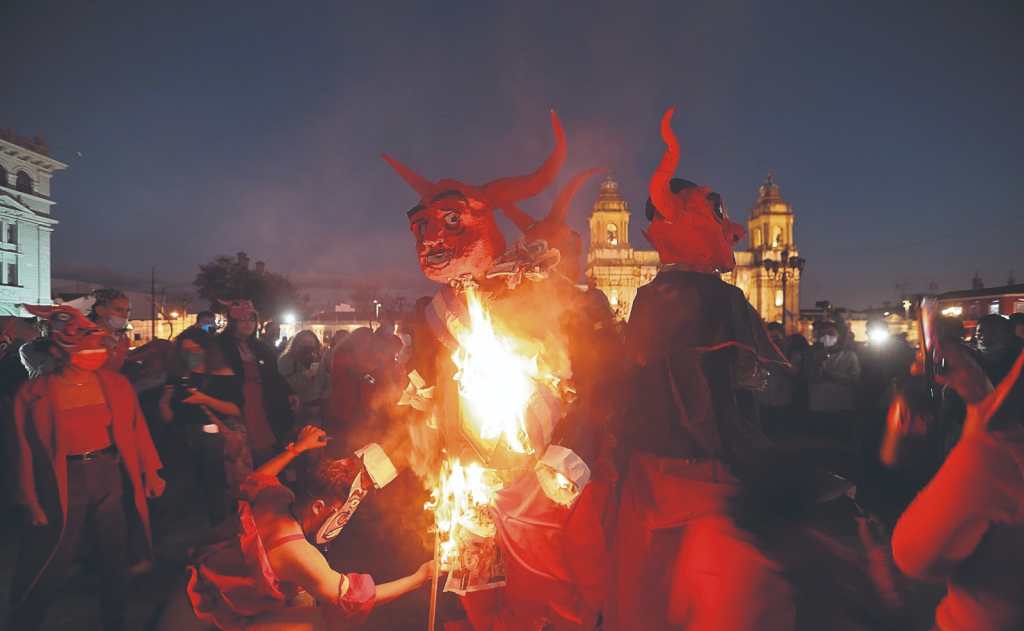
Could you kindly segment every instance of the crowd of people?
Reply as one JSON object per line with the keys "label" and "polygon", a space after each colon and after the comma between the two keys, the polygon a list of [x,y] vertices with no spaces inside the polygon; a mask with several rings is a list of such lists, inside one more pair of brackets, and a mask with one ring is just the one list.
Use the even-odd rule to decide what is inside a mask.
{"label": "crowd of people", "polygon": [[[407,214],[424,275],[441,287],[399,320],[321,338],[302,330],[278,349],[278,334],[245,297],[220,302],[177,337],[129,350],[124,328],[130,305],[121,291],[99,290],[88,316],[68,306],[24,306],[36,319],[11,321],[3,327],[3,414],[11,449],[13,499],[25,517],[8,621],[10,629],[39,629],[77,559],[95,570],[104,629],[123,629],[126,577],[152,568],[153,551],[184,512],[201,515],[207,524],[151,624],[160,631],[199,629],[322,629],[360,623],[373,608],[415,591],[439,574],[429,543],[403,577],[382,583],[323,550],[335,541],[394,555],[400,543],[379,538],[411,527],[426,535],[425,488],[465,457],[501,483],[469,536],[482,563],[467,563],[436,609],[441,628],[503,630],[763,629],[920,628],[909,601],[921,579],[945,579],[946,594],[925,624],[944,630],[1020,629],[1024,622],[1024,349],[1021,319],[986,316],[965,342],[959,323],[937,321],[928,346],[915,349],[899,338],[860,345],[840,319],[816,321],[810,341],[762,319],[739,289],[722,281],[744,229],[729,219],[720,194],[675,175],[681,155],[668,110],[660,127],[666,150],[650,181],[646,235],[660,254],[660,272],[637,293],[628,322],[618,322],[603,292],[580,288],[564,273],[580,240],[564,223],[569,200],[594,169],[572,177],[545,218],[536,221],[516,206],[552,183],[566,155],[564,130],[552,112],[556,147],[537,171],[476,186],[449,179],[432,182],[387,155],[387,161],[421,198]],[[521,368],[530,374],[519,427],[486,436],[465,422],[474,414],[466,347],[483,308],[534,355],[487,374],[486,396],[502,400]],[[524,237],[509,248],[493,217],[496,210],[506,213]]]}

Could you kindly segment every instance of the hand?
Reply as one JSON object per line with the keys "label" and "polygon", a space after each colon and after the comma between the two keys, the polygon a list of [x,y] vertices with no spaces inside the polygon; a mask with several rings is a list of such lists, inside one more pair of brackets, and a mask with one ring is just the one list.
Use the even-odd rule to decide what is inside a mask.
{"label": "hand", "polygon": [[298,396],[294,394],[288,395],[289,405],[292,412],[296,413],[300,410],[301,402]]}
{"label": "hand", "polygon": [[302,452],[312,449],[321,448],[325,446],[327,441],[326,432],[321,428],[311,425],[307,425],[301,429],[295,442],[293,443],[296,450]]}
{"label": "hand", "polygon": [[166,487],[166,482],[156,473],[150,474],[143,474],[143,481],[145,494],[147,498],[158,498],[163,494]]}
{"label": "hand", "polygon": [[986,397],[993,389],[993,385],[984,372],[965,347],[956,343],[944,343],[939,345],[939,350],[945,364],[945,372],[935,375],[935,381],[941,385],[952,387],[964,401],[969,404],[977,403]]}
{"label": "hand", "polygon": [[196,389],[188,389],[189,396],[183,399],[182,403],[194,405],[201,405],[208,404],[210,400],[210,397],[204,393]]}
{"label": "hand", "polygon": [[433,559],[422,564],[416,571],[414,575],[420,582],[425,583],[430,581],[438,572],[436,563]]}
{"label": "hand", "polygon": [[29,521],[32,526],[40,527],[48,525],[48,518],[45,512],[39,504],[35,504],[26,506],[29,513]]}

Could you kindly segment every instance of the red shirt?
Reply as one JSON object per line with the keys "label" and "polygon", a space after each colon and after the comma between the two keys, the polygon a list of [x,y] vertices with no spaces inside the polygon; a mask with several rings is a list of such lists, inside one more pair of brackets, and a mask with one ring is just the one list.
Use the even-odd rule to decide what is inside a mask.
{"label": "red shirt", "polygon": [[56,400],[56,421],[61,430],[68,454],[73,455],[104,449],[112,444],[111,431],[112,415],[101,388],[94,374],[89,374],[84,383],[78,384],[59,378],[54,381]]}

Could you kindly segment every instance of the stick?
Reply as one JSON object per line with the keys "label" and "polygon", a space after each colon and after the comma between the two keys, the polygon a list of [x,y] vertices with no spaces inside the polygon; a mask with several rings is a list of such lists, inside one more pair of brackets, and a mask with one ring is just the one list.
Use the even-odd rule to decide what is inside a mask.
{"label": "stick", "polygon": [[435,631],[438,593],[439,575],[440,570],[439,565],[439,559],[440,537],[439,532],[435,525],[434,565],[434,571],[431,582],[431,592],[429,604],[429,608],[428,631]]}

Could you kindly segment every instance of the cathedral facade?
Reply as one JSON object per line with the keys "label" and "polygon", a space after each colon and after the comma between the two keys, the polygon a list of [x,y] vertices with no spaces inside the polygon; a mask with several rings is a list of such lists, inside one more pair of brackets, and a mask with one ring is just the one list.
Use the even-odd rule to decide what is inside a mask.
{"label": "cathedral facade", "polygon": [[[779,261],[785,257],[798,257],[794,236],[794,215],[791,207],[782,197],[779,188],[770,175],[759,188],[756,202],[750,211],[747,226],[749,249],[736,252],[736,269],[722,275],[724,280],[739,287],[766,322],[785,322],[788,331],[796,331],[799,317],[799,293],[800,269],[781,270],[766,261]],[[604,292],[619,319],[628,319],[637,289],[653,279],[660,267],[657,251],[633,249],[629,240],[629,224],[631,213],[614,180],[608,178],[603,182],[589,219],[590,237],[586,269],[587,282]]]}

